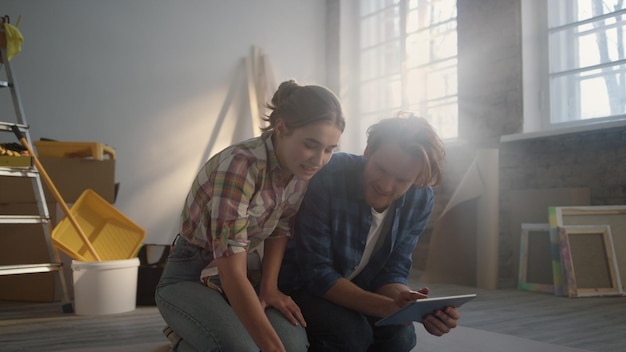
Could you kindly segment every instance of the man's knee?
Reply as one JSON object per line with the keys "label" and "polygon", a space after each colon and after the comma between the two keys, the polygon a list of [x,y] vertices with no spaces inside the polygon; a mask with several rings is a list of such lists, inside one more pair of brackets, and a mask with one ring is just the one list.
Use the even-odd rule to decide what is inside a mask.
{"label": "man's knee", "polygon": [[346,309],[336,310],[327,316],[326,321],[317,321],[312,324],[308,322],[307,333],[309,337],[310,347],[309,351],[367,351],[369,347],[374,341],[374,336],[372,328],[366,317],[359,313]]}
{"label": "man's knee", "polygon": [[407,326],[399,325],[389,326],[377,328],[374,334],[375,336],[375,342],[370,350],[371,351],[396,351],[400,352],[404,351],[407,352],[413,349],[416,344],[416,337],[414,325],[405,325]]}
{"label": "man's knee", "polygon": [[373,343],[374,338],[372,329],[366,317],[358,312],[337,305],[323,298],[314,296],[305,292],[301,292],[293,296],[296,303],[300,306],[303,315],[307,323],[306,329],[310,345],[309,352],[321,351],[367,351],[369,345]]}
{"label": "man's knee", "polygon": [[399,345],[397,351],[409,351],[416,346],[416,336],[413,324],[404,328],[398,337],[398,343]]}
{"label": "man's knee", "polygon": [[319,330],[307,329],[310,345],[309,352],[342,352],[347,351],[362,352],[366,352],[373,343],[373,335],[369,326],[360,329],[356,328],[350,329],[342,329],[334,331],[326,330],[321,331]]}

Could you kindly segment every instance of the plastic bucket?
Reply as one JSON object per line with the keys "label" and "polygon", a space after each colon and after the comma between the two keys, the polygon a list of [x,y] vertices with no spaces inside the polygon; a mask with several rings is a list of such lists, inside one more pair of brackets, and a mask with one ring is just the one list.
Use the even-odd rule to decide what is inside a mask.
{"label": "plastic bucket", "polygon": [[136,308],[136,299],[138,268],[140,262],[138,258],[97,262],[84,262],[73,260],[71,264],[73,272],[74,298],[74,310],[76,315],[101,315],[121,313],[132,311]]}

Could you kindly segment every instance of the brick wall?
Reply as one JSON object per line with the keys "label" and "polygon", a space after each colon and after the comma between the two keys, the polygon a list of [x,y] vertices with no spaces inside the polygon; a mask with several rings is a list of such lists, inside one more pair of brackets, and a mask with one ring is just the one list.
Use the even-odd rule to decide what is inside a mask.
{"label": "brick wall", "polygon": [[575,188],[580,187],[589,188],[591,205],[626,205],[626,127],[603,130],[503,143],[500,147],[500,257],[499,273],[501,286],[514,286],[517,282],[517,273],[511,260],[517,260],[519,253],[513,253],[511,239],[518,238],[510,233],[510,190],[519,190],[555,188]]}

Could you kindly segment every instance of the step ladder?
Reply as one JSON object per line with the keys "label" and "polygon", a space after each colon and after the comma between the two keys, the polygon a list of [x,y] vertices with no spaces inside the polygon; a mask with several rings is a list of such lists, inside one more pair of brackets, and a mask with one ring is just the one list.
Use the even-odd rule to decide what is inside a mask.
{"label": "step ladder", "polygon": [[[52,227],[39,172],[35,167],[16,167],[0,166],[0,177],[17,177],[30,179],[32,184],[38,211],[38,215],[0,215],[0,224],[30,225],[35,224],[40,224],[42,228],[50,261],[49,263],[20,264],[12,265],[0,265],[0,275],[10,275],[55,272],[61,287],[62,310],[67,313],[73,312],[63,271],[63,266],[58,252],[52,243],[51,234]],[[5,47],[0,47],[0,67],[5,68],[0,71],[0,94],[9,89],[15,112],[16,122],[0,122],[0,133],[13,133],[12,127],[16,126],[30,143],[29,127],[26,121],[15,77],[10,64]],[[5,36],[4,31],[0,29],[0,36]],[[5,112],[0,110],[0,116],[4,116]],[[5,77],[2,77],[2,70],[6,73]],[[1,80],[6,77],[6,82]]]}

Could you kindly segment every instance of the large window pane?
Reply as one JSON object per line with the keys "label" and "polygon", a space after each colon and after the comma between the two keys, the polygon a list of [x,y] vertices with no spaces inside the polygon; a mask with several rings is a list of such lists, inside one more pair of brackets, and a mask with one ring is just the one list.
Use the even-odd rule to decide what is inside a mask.
{"label": "large window pane", "polygon": [[615,17],[600,20],[555,32],[550,35],[550,54],[551,72],[558,72],[607,63],[618,60],[624,59],[624,52],[626,41],[624,34],[626,26],[626,22],[617,22]]}
{"label": "large window pane", "polygon": [[626,9],[626,3],[622,0],[548,0],[549,20],[551,27],[558,27],[571,23],[583,21],[599,16]]}
{"label": "large window pane", "polygon": [[617,65],[610,67],[586,71],[576,74],[559,76],[552,79],[551,86],[551,99],[554,103],[552,104],[551,121],[553,123],[590,119],[595,119],[626,114],[626,92],[624,85],[626,66],[622,65]]}
{"label": "large window pane", "polygon": [[360,102],[360,117],[364,119],[368,116],[377,118],[366,123],[373,123],[383,116],[395,113],[400,110],[411,111],[428,119],[444,138],[455,138],[458,133],[458,109],[456,7],[456,0],[402,0],[398,1],[366,1],[362,3],[361,11]]}

